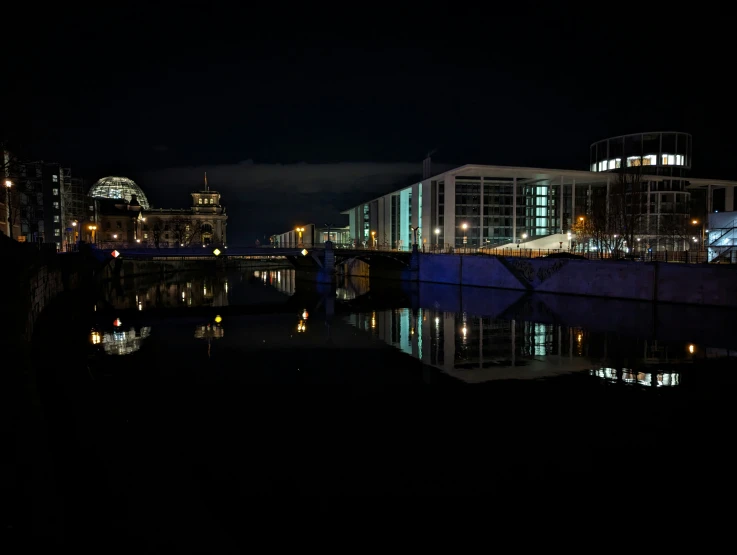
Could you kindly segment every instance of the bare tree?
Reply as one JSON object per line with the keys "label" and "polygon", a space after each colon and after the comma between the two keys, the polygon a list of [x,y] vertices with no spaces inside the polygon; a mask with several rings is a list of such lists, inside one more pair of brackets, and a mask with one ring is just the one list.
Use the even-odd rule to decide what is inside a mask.
{"label": "bare tree", "polygon": [[602,257],[607,253],[611,253],[617,259],[627,247],[633,249],[638,235],[642,234],[643,220],[645,209],[646,195],[643,191],[642,173],[638,170],[632,171],[622,171],[616,174],[614,181],[610,184],[608,194],[606,189],[600,188],[592,190],[592,194],[589,215],[579,225],[581,234],[586,234],[591,240]]}

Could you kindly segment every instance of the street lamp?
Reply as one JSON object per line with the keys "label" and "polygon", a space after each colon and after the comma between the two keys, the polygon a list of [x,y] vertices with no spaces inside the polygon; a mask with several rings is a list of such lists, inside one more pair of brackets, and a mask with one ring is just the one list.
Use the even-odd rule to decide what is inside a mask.
{"label": "street lamp", "polygon": [[528,236],[528,234],[527,233],[523,233],[521,237],[522,237],[523,240],[527,238]]}
{"label": "street lamp", "polygon": [[371,231],[372,241],[372,245],[375,249],[376,245],[376,231]]}
{"label": "street lamp", "polygon": [[11,188],[13,184],[10,180],[6,180],[4,184],[6,188],[6,192],[8,212],[8,218],[7,216],[8,224],[8,235],[11,240],[13,239],[12,209]]}
{"label": "street lamp", "polygon": [[97,226],[95,225],[89,225],[88,228],[91,232],[91,241],[94,245],[95,243],[95,232],[97,228]]}
{"label": "street lamp", "polygon": [[[705,241],[705,230],[703,225],[701,225],[701,242],[700,249],[704,247]],[[693,224],[691,225],[698,225],[700,224],[699,220],[695,219],[693,219],[691,223]]]}
{"label": "street lamp", "polygon": [[461,227],[463,231],[463,244],[466,245],[467,243],[467,234],[468,224],[464,222],[465,223],[462,223]]}
{"label": "street lamp", "polygon": [[305,228],[303,227],[297,227],[296,230],[298,232],[299,236],[299,244],[298,246],[302,244],[302,234],[305,230]]}
{"label": "street lamp", "polygon": [[440,230],[439,228],[435,228],[434,232],[436,237],[436,249],[437,251],[439,244],[438,246]]}

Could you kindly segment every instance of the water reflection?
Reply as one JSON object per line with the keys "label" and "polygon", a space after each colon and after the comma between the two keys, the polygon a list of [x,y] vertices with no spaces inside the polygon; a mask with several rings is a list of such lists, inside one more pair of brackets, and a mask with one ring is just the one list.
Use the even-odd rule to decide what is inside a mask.
{"label": "water reflection", "polygon": [[97,346],[101,345],[103,350],[106,355],[127,355],[139,350],[144,339],[149,337],[151,328],[146,326],[142,327],[137,331],[135,327],[130,327],[126,332],[122,328],[122,322],[116,318],[115,325],[115,329],[110,332],[102,332],[93,328],[90,334],[90,340],[93,345]]}
{"label": "water reflection", "polygon": [[[621,337],[616,333],[590,332],[579,327],[522,320],[483,317],[465,312],[457,313],[422,308],[364,312],[348,315],[347,322],[371,334],[401,351],[464,381],[471,383],[502,379],[525,379],[549,377],[575,372],[590,371],[591,375],[608,380],[615,379],[623,382],[660,387],[678,385],[679,379],[676,371],[651,368],[627,370],[625,366],[635,368],[652,366],[691,363],[701,350],[692,343],[663,342]],[[625,369],[616,374],[607,372],[612,365]]]}
{"label": "water reflection", "polygon": [[277,299],[263,296],[264,288],[291,297],[296,292],[295,270],[287,268],[280,269],[237,271],[221,274],[187,273],[170,274],[165,276],[150,276],[129,277],[122,281],[107,283],[103,295],[110,307],[119,310],[132,309],[142,311],[153,308],[206,307],[223,307],[235,304],[252,304],[254,300],[261,298],[270,302]]}
{"label": "water reflection", "polygon": [[222,326],[222,318],[218,314],[214,319],[214,321],[198,325],[195,329],[194,335],[195,339],[205,340],[207,344],[208,359],[211,355],[211,349],[212,341],[224,338],[224,330]]}

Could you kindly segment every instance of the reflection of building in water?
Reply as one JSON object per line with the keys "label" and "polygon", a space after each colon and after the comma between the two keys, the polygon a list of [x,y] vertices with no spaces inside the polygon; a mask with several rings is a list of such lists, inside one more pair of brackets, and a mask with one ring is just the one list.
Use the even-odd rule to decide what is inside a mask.
{"label": "reflection of building in water", "polygon": [[215,318],[213,323],[201,324],[196,327],[194,335],[195,339],[205,340],[207,343],[208,358],[211,355],[211,344],[212,340],[220,339],[224,337],[224,331],[221,325],[222,319],[218,314]]}
{"label": "reflection of building in water", "polygon": [[636,384],[655,387],[672,386],[677,386],[680,382],[680,376],[678,372],[638,372],[631,369],[623,369],[619,372],[613,368],[601,368],[589,370],[590,375],[595,376],[613,382]]}
{"label": "reflection of building in water", "polygon": [[467,313],[458,314],[427,309],[398,309],[354,314],[347,317],[350,323],[408,354],[455,377],[468,382],[479,382],[498,379],[526,379],[552,376],[581,371],[591,371],[593,376],[608,377],[602,370],[611,367],[636,367],[638,370],[622,370],[620,379],[626,383],[645,383],[649,385],[679,385],[678,374],[648,369],[651,364],[690,362],[708,353],[691,343],[669,343],[622,337],[618,334],[589,332],[577,327],[520,320],[507,320],[474,316]]}
{"label": "reflection of building in water", "polygon": [[112,332],[105,332],[101,334],[98,330],[92,330],[90,339],[93,344],[102,344],[105,353],[109,355],[127,355],[139,350],[143,340],[147,338],[150,334],[150,327],[142,327],[138,334],[133,326],[127,331],[122,331],[122,329],[117,329]]}
{"label": "reflection of building in water", "polygon": [[357,327],[368,331],[404,352],[459,379],[470,382],[479,382],[496,379],[534,378],[590,369],[591,364],[580,356],[581,347],[575,336],[579,334],[578,330],[567,327],[521,321],[511,321],[422,309],[415,310],[401,309],[350,315],[349,322]]}
{"label": "reflection of building in water", "polygon": [[295,269],[280,269],[278,270],[258,270],[253,272],[253,276],[261,280],[263,284],[272,286],[278,291],[286,294],[290,296],[294,295],[296,288],[296,284]]}
{"label": "reflection of building in water", "polygon": [[355,298],[368,293],[370,289],[370,282],[368,277],[345,276],[341,279],[339,279],[338,287],[336,289],[336,298],[343,300],[351,300]]}
{"label": "reflection of building in water", "polygon": [[116,291],[115,284],[109,283],[106,297],[110,300],[113,307],[117,309],[131,309],[144,310],[148,308],[174,308],[184,306],[210,306],[219,307],[228,305],[228,287],[227,278],[221,276],[195,275],[184,276],[180,275],[174,275],[151,284],[150,278],[133,278],[130,282],[126,279],[126,289],[122,291]]}

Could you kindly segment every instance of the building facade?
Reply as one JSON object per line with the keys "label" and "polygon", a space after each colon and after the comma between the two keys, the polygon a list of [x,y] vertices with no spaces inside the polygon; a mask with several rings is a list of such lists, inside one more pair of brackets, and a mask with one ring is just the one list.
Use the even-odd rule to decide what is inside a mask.
{"label": "building facade", "polygon": [[346,246],[350,244],[350,227],[318,227],[314,224],[306,224],[297,227],[293,230],[270,236],[270,244],[276,247],[293,247],[302,246],[306,247],[321,246],[328,240],[332,241],[335,246]]}
{"label": "building facade", "polygon": [[[178,209],[152,208],[139,186],[129,179],[122,177],[109,177],[99,180],[89,192],[99,203],[100,209],[99,224],[82,226],[88,229],[94,227],[94,237],[89,237],[92,242],[108,246],[124,245],[128,246],[139,245],[144,247],[169,248],[211,244],[224,245],[226,241],[227,216],[225,207],[221,203],[221,193],[212,190],[206,185],[204,190],[191,192],[192,204],[189,208]],[[146,201],[146,207],[138,199],[139,193]]]}
{"label": "building facade", "polygon": [[571,232],[577,223],[591,217],[597,199],[606,204],[606,218],[615,217],[615,203],[619,202],[620,209],[638,213],[631,233],[654,250],[676,249],[685,251],[700,232],[690,224],[695,216],[698,222],[707,222],[706,215],[712,212],[715,192],[724,189],[725,210],[733,210],[735,181],[691,178],[687,174],[692,162],[690,135],[679,133],[651,133],[611,138],[593,144],[590,171],[478,165],[465,165],[428,178],[347,210],[351,239],[358,243],[403,250],[409,249],[416,233],[418,245],[428,248],[489,248],[505,246]]}

